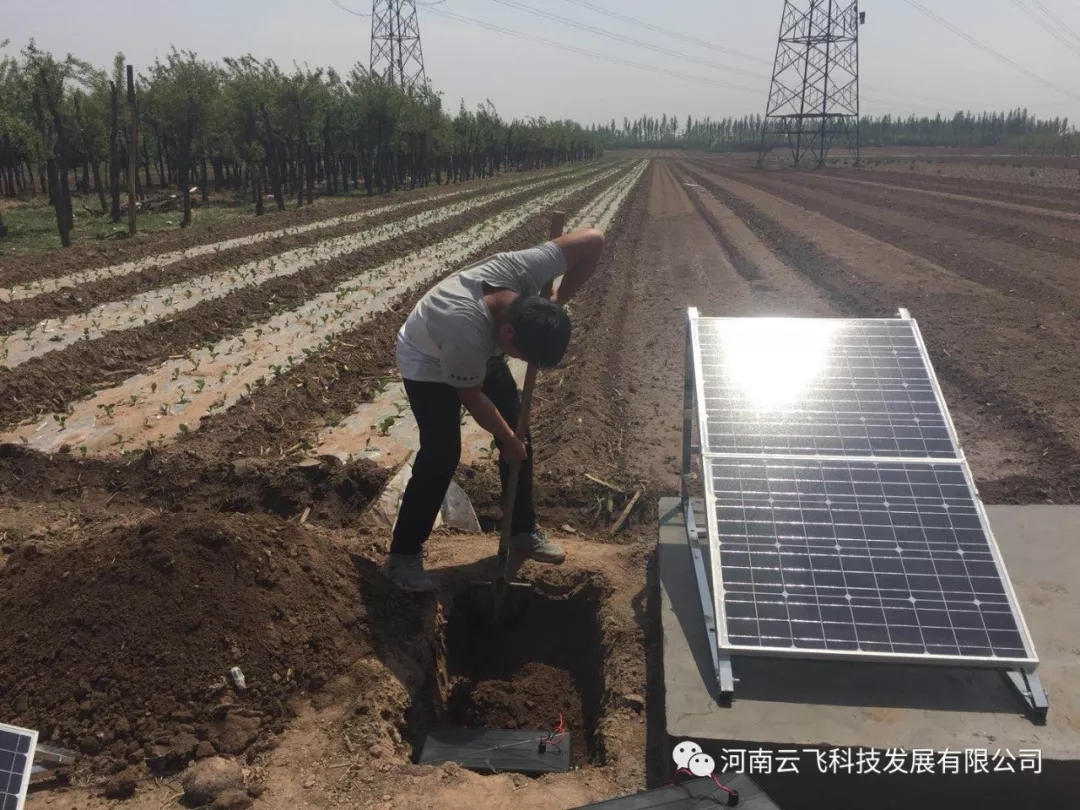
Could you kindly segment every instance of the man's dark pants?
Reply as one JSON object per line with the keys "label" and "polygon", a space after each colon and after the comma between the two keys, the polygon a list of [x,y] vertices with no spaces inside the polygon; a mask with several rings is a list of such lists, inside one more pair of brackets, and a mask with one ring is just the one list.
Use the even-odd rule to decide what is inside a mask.
{"label": "man's dark pants", "polygon": [[[412,475],[403,494],[390,552],[397,554],[418,554],[431,531],[459,462],[461,450],[461,421],[462,407],[456,389],[445,383],[421,382],[405,379],[404,385],[420,434],[420,448],[414,459]],[[494,357],[489,360],[482,389],[511,427],[516,429],[519,406],[518,388],[503,357]],[[527,533],[535,530],[535,514],[532,490],[532,451],[530,442],[528,456],[521,468],[512,523],[513,534]],[[499,469],[504,493],[510,468],[500,453]]]}

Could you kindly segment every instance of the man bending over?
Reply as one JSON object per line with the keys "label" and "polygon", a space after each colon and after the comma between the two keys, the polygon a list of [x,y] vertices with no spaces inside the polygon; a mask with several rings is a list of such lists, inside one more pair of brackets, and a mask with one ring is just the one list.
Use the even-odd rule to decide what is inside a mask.
{"label": "man bending over", "polygon": [[[564,552],[537,528],[532,489],[532,452],[527,435],[523,441],[515,435],[519,404],[518,389],[505,360],[505,355],[550,369],[560,363],[570,339],[571,323],[563,307],[594,273],[605,242],[601,231],[585,228],[527,250],[495,254],[456,273],[435,286],[417,304],[397,335],[397,360],[412,411],[419,428],[420,444],[400,507],[386,570],[391,579],[404,591],[429,592],[434,586],[423,565],[422,551],[459,462],[461,447],[460,414],[463,405],[481,427],[493,435],[500,453],[499,468],[505,497],[510,462],[522,461],[512,521],[512,554],[555,565],[564,561]],[[544,286],[563,276],[556,294],[550,300],[541,296]]]}

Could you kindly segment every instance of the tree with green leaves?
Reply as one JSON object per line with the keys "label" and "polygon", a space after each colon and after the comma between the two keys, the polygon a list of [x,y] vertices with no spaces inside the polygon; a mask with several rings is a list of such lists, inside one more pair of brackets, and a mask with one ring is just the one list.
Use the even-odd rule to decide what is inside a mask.
{"label": "tree with green leaves", "polygon": [[174,46],[163,63],[158,59],[151,68],[150,73],[156,111],[162,136],[168,140],[175,156],[177,176],[176,183],[183,202],[182,228],[191,224],[191,208],[190,191],[192,180],[192,165],[197,149],[202,148],[210,128],[216,98],[220,88],[220,72],[216,66],[198,58],[194,52],[177,50]]}

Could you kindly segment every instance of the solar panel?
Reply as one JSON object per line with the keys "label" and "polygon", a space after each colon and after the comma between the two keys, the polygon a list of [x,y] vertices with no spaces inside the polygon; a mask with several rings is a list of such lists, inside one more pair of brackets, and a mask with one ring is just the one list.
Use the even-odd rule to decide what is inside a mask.
{"label": "solar panel", "polygon": [[30,778],[38,732],[11,726],[0,724],[0,810],[22,810]]}
{"label": "solar panel", "polygon": [[[917,327],[906,313],[895,319],[701,318],[691,309],[684,433],[684,484],[689,480],[694,405],[701,444],[708,544],[708,576],[697,572],[708,624],[714,616],[719,665],[731,653],[946,663],[1032,670],[1037,659],[975,489]],[[729,667],[721,675],[721,692],[731,692]],[[686,510],[689,530],[696,538],[695,517]]]}
{"label": "solar panel", "polygon": [[697,323],[701,370],[701,401],[704,405],[703,451],[717,453],[874,457],[957,458],[957,450],[937,398],[932,376],[912,321],[748,318],[726,319],[699,319]]}
{"label": "solar panel", "polygon": [[837,652],[981,659],[1001,664],[1030,661],[1033,657],[1018,623],[986,531],[960,465],[941,463],[709,458],[706,462],[713,489],[723,588],[724,646],[738,648]]}

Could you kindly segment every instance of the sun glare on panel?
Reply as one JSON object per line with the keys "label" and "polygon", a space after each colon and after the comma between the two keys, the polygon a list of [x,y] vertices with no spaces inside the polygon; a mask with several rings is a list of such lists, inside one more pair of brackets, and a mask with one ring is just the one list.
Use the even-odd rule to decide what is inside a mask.
{"label": "sun glare on panel", "polygon": [[825,371],[831,345],[842,324],[835,321],[802,321],[786,319],[761,319],[752,321],[728,322],[724,327],[734,339],[727,344],[725,355],[726,372],[743,392],[749,404],[763,410],[786,407],[799,399],[806,388]]}

